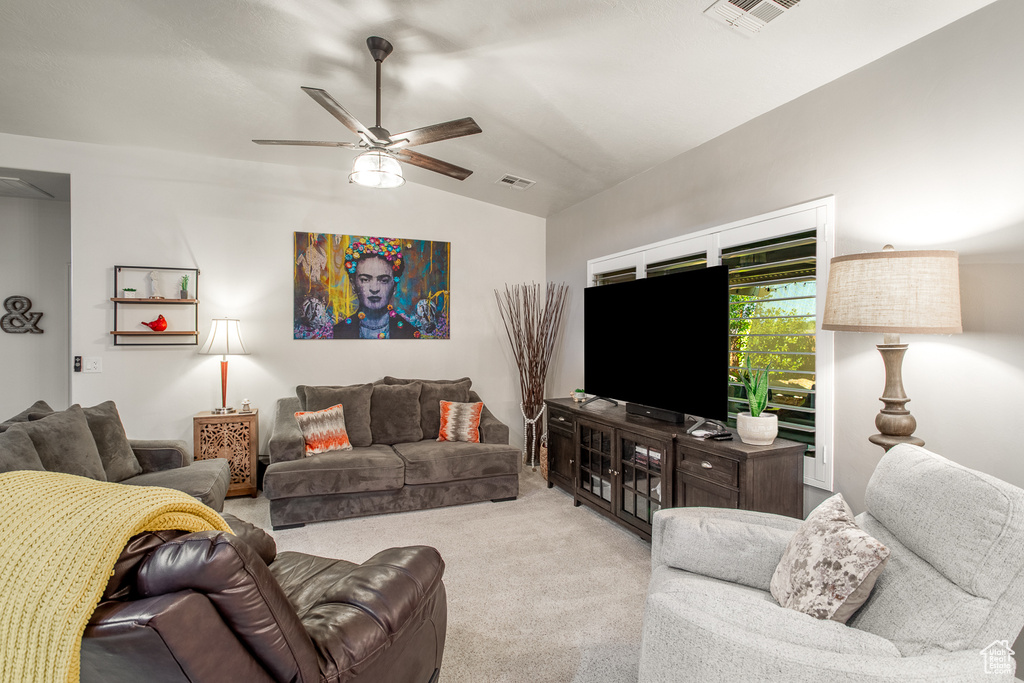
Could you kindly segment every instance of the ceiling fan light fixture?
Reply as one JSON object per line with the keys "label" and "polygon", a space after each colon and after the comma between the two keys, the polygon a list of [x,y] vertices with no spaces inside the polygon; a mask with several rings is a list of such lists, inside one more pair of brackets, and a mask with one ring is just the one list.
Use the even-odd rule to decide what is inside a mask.
{"label": "ceiling fan light fixture", "polygon": [[349,177],[350,182],[366,187],[385,189],[400,187],[405,183],[400,162],[383,149],[373,148],[357,156],[353,164],[352,172]]}

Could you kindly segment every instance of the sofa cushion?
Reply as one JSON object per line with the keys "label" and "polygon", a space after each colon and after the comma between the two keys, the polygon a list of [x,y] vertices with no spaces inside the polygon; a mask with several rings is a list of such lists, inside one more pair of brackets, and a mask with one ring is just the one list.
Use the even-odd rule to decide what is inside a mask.
{"label": "sofa cushion", "polygon": [[419,383],[403,385],[377,385],[373,387],[370,406],[370,422],[374,444],[393,444],[424,439],[420,419],[420,404],[419,399],[422,387]]}
{"label": "sofa cushion", "polygon": [[227,460],[220,458],[213,458],[202,460],[197,460],[188,466],[144,473],[124,480],[121,484],[147,486],[160,486],[184,492],[196,498],[201,502],[219,512],[223,509],[223,504],[230,482],[230,467]]}
{"label": "sofa cushion", "polygon": [[42,463],[46,470],[82,476],[101,481],[107,481],[99,453],[83,409],[76,403],[65,411],[51,413],[39,420],[23,423],[18,426],[29,435]]}
{"label": "sofa cushion", "polygon": [[18,470],[30,470],[41,471],[45,470],[32,441],[28,434],[17,425],[13,425],[10,429],[0,434],[0,473]]}
{"label": "sofa cushion", "polygon": [[[751,668],[742,680],[787,680],[777,652],[779,645],[788,644],[803,647],[812,660],[833,654],[857,657],[881,657],[896,660],[901,656],[899,650],[883,638],[831,621],[822,621],[802,613],[780,607],[767,592],[663,566],[653,569],[648,592],[644,620],[644,640],[656,633],[662,638],[661,643],[685,643],[680,649],[703,656],[734,644],[749,654],[748,660],[728,662]],[[823,667],[817,680],[827,681],[829,671]]]}
{"label": "sofa cushion", "polygon": [[397,385],[419,383],[423,386],[420,396],[420,410],[421,428],[423,432],[423,439],[437,439],[440,421],[440,410],[439,405],[441,400],[460,402],[468,402],[472,381],[469,377],[452,380],[427,380],[405,379],[386,376],[379,382],[389,385]]}
{"label": "sofa cushion", "polygon": [[483,402],[465,403],[446,401],[440,401],[441,419],[437,441],[480,443],[481,440],[479,427],[483,406]]}
{"label": "sofa cushion", "polygon": [[467,377],[464,381],[440,383],[424,383],[420,397],[421,425],[424,439],[436,439],[439,434],[441,420],[440,407],[442,401],[461,403],[470,402],[470,390],[471,382]]}
{"label": "sofa cushion", "polygon": [[347,433],[351,442],[354,447],[366,447],[373,443],[370,412],[373,384],[363,384],[344,386],[298,386],[296,391],[303,411],[320,411],[340,404],[344,406]]}
{"label": "sofa cushion", "polygon": [[15,424],[29,422],[29,415],[33,413],[51,413],[55,411],[43,400],[38,400],[23,411],[3,422],[0,422],[0,434]]}
{"label": "sofa cushion", "polygon": [[816,507],[792,537],[771,580],[771,592],[781,605],[816,617],[845,623],[867,599],[890,554],[889,548],[859,528],[854,521],[852,512],[840,493],[836,494]]}
{"label": "sofa cushion", "polygon": [[297,460],[276,462],[268,466],[264,478],[264,494],[271,499],[275,499],[370,491],[397,490],[404,485],[404,462],[388,445],[375,445],[342,452],[332,451]]}
{"label": "sofa cushion", "polygon": [[393,448],[405,462],[405,484],[439,483],[500,475],[513,475],[518,473],[521,452],[505,444],[453,442],[421,441],[397,444]]}
{"label": "sofa cushion", "polygon": [[465,377],[457,379],[416,379],[398,378],[390,376],[386,376],[380,381],[384,384],[389,385],[398,385],[415,383],[428,384],[426,383],[437,384],[456,384],[466,382],[471,386],[472,381],[469,377]]}
{"label": "sofa cushion", "polygon": [[341,404],[319,411],[300,411],[293,413],[303,436],[306,457],[334,450],[345,451],[353,448],[346,429],[343,404]]}
{"label": "sofa cushion", "polygon": [[90,430],[97,447],[108,482],[118,482],[141,473],[142,467],[130,445],[114,402],[107,401],[98,405],[83,409]]}

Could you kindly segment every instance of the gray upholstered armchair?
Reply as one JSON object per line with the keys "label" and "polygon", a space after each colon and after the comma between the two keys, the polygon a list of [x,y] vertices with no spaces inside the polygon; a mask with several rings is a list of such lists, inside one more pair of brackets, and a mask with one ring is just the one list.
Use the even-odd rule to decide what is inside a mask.
{"label": "gray upholstered armchair", "polygon": [[644,683],[675,681],[783,681],[790,683],[801,681],[900,681],[1014,681],[1012,660],[999,660],[1000,650],[1013,643],[1024,625],[1024,490],[956,464],[917,446],[899,445],[883,456],[866,489],[866,511],[857,517],[858,526],[888,546],[892,553],[867,602],[846,624],[822,620],[779,606],[768,590],[772,575],[799,520],[746,511],[699,508],[666,509],[655,514],[652,545],[653,572],[644,613],[639,682]]}

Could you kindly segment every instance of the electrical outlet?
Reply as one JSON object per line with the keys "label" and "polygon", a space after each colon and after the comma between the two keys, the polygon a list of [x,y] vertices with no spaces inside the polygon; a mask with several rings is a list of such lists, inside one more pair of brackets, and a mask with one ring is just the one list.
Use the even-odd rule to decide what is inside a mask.
{"label": "electrical outlet", "polygon": [[82,368],[82,372],[89,373],[102,373],[102,361],[101,357],[83,357]]}

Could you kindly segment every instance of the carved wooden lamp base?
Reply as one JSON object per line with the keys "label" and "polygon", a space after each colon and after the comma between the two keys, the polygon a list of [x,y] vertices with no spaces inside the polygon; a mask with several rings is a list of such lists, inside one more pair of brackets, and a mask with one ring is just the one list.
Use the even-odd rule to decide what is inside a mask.
{"label": "carved wooden lamp base", "polygon": [[899,334],[885,334],[885,343],[876,345],[883,358],[886,374],[886,383],[881,400],[885,406],[875,418],[875,424],[880,433],[870,436],[869,441],[882,447],[886,451],[897,444],[906,443],[922,446],[926,443],[922,439],[912,436],[916,426],[916,420],[906,408],[906,403],[910,400],[906,395],[902,382],[902,362],[909,345],[899,343]]}

